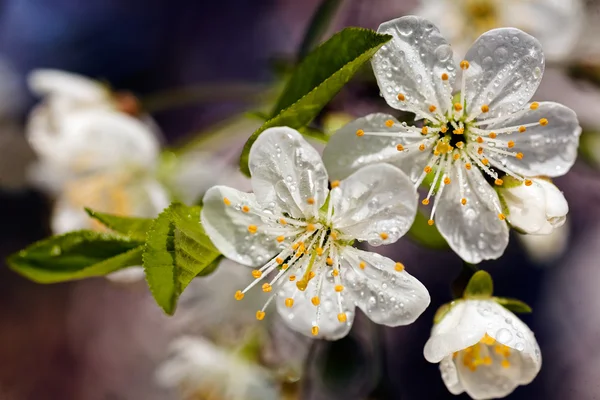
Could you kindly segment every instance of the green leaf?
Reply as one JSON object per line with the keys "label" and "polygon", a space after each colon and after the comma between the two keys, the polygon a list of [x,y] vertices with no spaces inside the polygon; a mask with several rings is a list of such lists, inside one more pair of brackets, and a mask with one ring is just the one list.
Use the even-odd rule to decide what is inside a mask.
{"label": "green leaf", "polygon": [[319,114],[322,109],[341,89],[352,77],[366,61],[370,59],[382,45],[392,38],[388,35],[381,35],[371,30],[359,28],[346,28],[335,35],[307,56],[295,70],[278,100],[269,120],[253,133],[244,146],[240,161],[240,169],[249,177],[248,158],[250,149],[260,134],[266,129],[277,126],[287,126],[298,129],[307,125]]}
{"label": "green leaf", "polygon": [[153,219],[132,217],[123,217],[110,214],[96,212],[86,207],[85,210],[89,216],[97,220],[110,229],[114,231],[125,235],[140,241],[145,241],[147,232],[150,228],[153,222]]}
{"label": "green leaf", "polygon": [[342,3],[342,0],[323,0],[315,12],[306,31],[298,53],[298,61],[302,60],[307,54],[315,48],[328,28],[339,7]]}
{"label": "green leaf", "polygon": [[514,313],[531,313],[532,311],[531,307],[524,302],[517,299],[500,297],[495,297],[492,299],[507,309]]}
{"label": "green leaf", "polygon": [[445,239],[441,235],[435,225],[430,226],[428,223],[428,217],[421,212],[417,212],[415,220],[408,233],[409,238],[427,248],[436,249],[446,249],[449,247]]}
{"label": "green leaf", "polygon": [[11,269],[27,278],[39,283],[55,283],[105,275],[128,266],[142,265],[142,257],[143,242],[126,237],[92,231],[75,231],[63,235],[51,237],[33,244],[23,250],[8,257],[7,262]]}
{"label": "green leaf", "polygon": [[488,298],[492,296],[493,290],[493,281],[489,273],[480,269],[479,271],[475,272],[469,281],[463,293],[463,297],[468,298]]}
{"label": "green leaf", "polygon": [[170,315],[174,314],[178,298],[195,276],[211,273],[216,267],[215,263],[221,255],[205,233],[200,223],[200,207],[188,207],[178,203],[174,203],[158,216],[149,232],[143,254],[143,263],[146,273],[147,282],[156,301],[165,312]]}

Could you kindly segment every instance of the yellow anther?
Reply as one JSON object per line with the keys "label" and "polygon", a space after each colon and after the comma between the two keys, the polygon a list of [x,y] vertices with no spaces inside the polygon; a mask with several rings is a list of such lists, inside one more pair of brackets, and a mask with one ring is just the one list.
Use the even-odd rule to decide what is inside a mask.
{"label": "yellow anther", "polygon": [[436,149],[434,151],[434,155],[436,156],[440,155],[440,151]]}
{"label": "yellow anther", "polygon": [[530,104],[530,108],[531,110],[535,110],[539,107],[539,103],[535,102],[534,102]]}
{"label": "yellow anther", "polygon": [[363,261],[362,260],[359,264],[359,268],[361,269],[365,269],[366,265],[367,264]]}
{"label": "yellow anther", "polygon": [[396,262],[395,265],[395,270],[398,272],[402,272],[404,269],[405,268],[403,264],[399,262]]}
{"label": "yellow anther", "polygon": [[311,298],[311,303],[315,306],[321,305],[320,304],[320,298],[317,296]]}
{"label": "yellow anther", "polygon": [[315,224],[310,223],[308,225],[307,223],[306,230],[309,232],[314,231],[316,229],[314,225]]}
{"label": "yellow anther", "polygon": [[315,203],[315,199],[311,197],[312,198],[308,198],[307,201],[307,202],[309,205],[313,205]]}
{"label": "yellow anther", "polygon": [[540,125],[544,126],[548,125],[548,120],[545,118],[541,118],[539,121]]}
{"label": "yellow anther", "polygon": [[276,263],[280,265],[283,264],[284,260],[283,258],[279,257],[276,258]]}
{"label": "yellow anther", "polygon": [[265,316],[265,312],[260,310],[256,312],[256,319],[260,321],[261,320],[263,320]]}
{"label": "yellow anther", "polygon": [[461,104],[459,103],[455,103],[454,106],[455,111],[457,111],[457,112],[462,110],[463,108]]}
{"label": "yellow anther", "polygon": [[433,113],[434,112],[436,111],[437,107],[434,105],[430,105],[429,107],[429,111]]}
{"label": "yellow anther", "polygon": [[500,186],[504,183],[503,180],[498,178],[499,179],[495,179],[494,183],[496,183],[494,184]]}
{"label": "yellow anther", "polygon": [[482,339],[481,338],[480,342],[486,345],[490,345],[490,346],[495,344],[495,339],[494,339],[486,333]]}
{"label": "yellow anther", "polygon": [[405,98],[404,94],[400,93],[397,95],[397,99],[400,101],[404,101],[405,99]]}
{"label": "yellow anther", "polygon": [[242,208],[242,210],[244,213],[248,213],[250,211],[250,207],[246,205],[245,204]]}
{"label": "yellow anther", "polygon": [[441,127],[440,130],[441,133],[446,133],[448,131],[448,127],[445,125]]}
{"label": "yellow anther", "polygon": [[345,313],[339,313],[337,317],[339,322],[341,323],[345,323],[347,321],[347,317]]}
{"label": "yellow anther", "polygon": [[505,359],[501,361],[501,366],[504,368],[509,368],[511,364],[510,363],[508,360]]}
{"label": "yellow anther", "polygon": [[429,166],[425,166],[427,167],[424,167],[424,172],[426,173],[430,173],[432,170],[433,169]]}
{"label": "yellow anther", "polygon": [[293,244],[292,247],[293,250],[297,250],[300,246],[302,242],[297,242]]}
{"label": "yellow anther", "polygon": [[330,234],[330,236],[333,240],[337,240],[338,238],[338,233],[334,231],[333,230]]}
{"label": "yellow anther", "polygon": [[435,225],[434,224],[434,220],[430,219],[428,221],[428,225],[431,226]]}
{"label": "yellow anther", "polygon": [[461,201],[461,203],[463,206],[467,204],[467,200],[466,198],[462,198]]}
{"label": "yellow anther", "polygon": [[237,300],[242,300],[244,297],[244,293],[241,293],[243,292],[239,290],[235,292],[234,298]]}
{"label": "yellow anther", "polygon": [[495,132],[490,132],[490,134],[488,136],[489,138],[494,139],[498,136],[497,135]]}
{"label": "yellow anther", "polygon": [[291,298],[287,298],[286,297],[285,302],[286,307],[291,308],[293,306],[294,302],[295,301]]}
{"label": "yellow anther", "polygon": [[403,151],[404,149],[403,145],[402,144],[398,144],[396,147],[398,151]]}
{"label": "yellow anther", "polygon": [[307,287],[308,282],[304,280],[298,280],[296,284],[297,288],[301,291],[305,291]]}
{"label": "yellow anther", "polygon": [[480,137],[477,137],[476,141],[478,142],[476,143],[483,143],[483,141],[484,141],[482,137],[478,136]]}
{"label": "yellow anther", "polygon": [[259,270],[253,270],[252,272],[252,276],[255,278],[260,278],[262,276],[262,272]]}
{"label": "yellow anther", "polygon": [[515,142],[511,140],[507,142],[508,149],[509,148],[513,148],[515,146]]}
{"label": "yellow anther", "polygon": [[446,73],[442,73],[441,78],[443,81],[447,81],[449,78],[448,74]]}
{"label": "yellow anther", "polygon": [[506,217],[503,213],[499,213],[498,216],[499,219],[501,220],[505,220],[506,218]]}
{"label": "yellow anther", "polygon": [[388,127],[392,127],[394,125],[394,121],[390,119],[385,121],[385,125]]}
{"label": "yellow anther", "polygon": [[428,128],[427,126],[423,126],[421,132],[424,135],[428,134]]}
{"label": "yellow anther", "polygon": [[282,264],[281,269],[284,270],[285,270],[289,267],[287,263],[286,264]]}
{"label": "yellow anther", "polygon": [[295,281],[296,277],[295,275],[290,275],[289,278],[290,281]]}
{"label": "yellow anther", "polygon": [[457,129],[453,130],[453,134],[460,135],[462,135],[464,132],[464,128],[460,127]]}
{"label": "yellow anther", "polygon": [[287,223],[287,222],[284,218],[280,218],[279,221],[280,224],[282,225],[286,225]]}
{"label": "yellow anther", "polygon": [[451,183],[451,179],[449,177],[445,177],[444,180],[444,184],[447,185]]}
{"label": "yellow anther", "polygon": [[456,143],[456,147],[460,149],[462,149],[464,146],[464,142],[460,141]]}
{"label": "yellow anther", "polygon": [[224,196],[223,201],[226,206],[230,206],[231,205],[231,201],[226,197],[225,198]]}
{"label": "yellow anther", "polygon": [[360,129],[359,129],[356,131],[356,135],[359,137],[364,136],[364,130]]}
{"label": "yellow anther", "polygon": [[285,237],[283,236],[278,236],[276,239],[279,243],[283,242],[285,239]]}
{"label": "yellow anther", "polygon": [[344,287],[341,285],[336,285],[334,288],[336,292],[340,292],[343,291]]}
{"label": "yellow anther", "polygon": [[453,156],[453,160],[455,160],[455,161],[460,159],[460,155],[459,153],[455,153]]}
{"label": "yellow anther", "polygon": [[425,145],[424,144],[420,144],[419,146],[419,150],[422,151],[426,150],[425,149]]}
{"label": "yellow anther", "polygon": [[481,110],[484,114],[485,113],[489,112],[489,106],[486,104],[485,104],[481,106]]}
{"label": "yellow anther", "polygon": [[466,169],[469,170],[473,167],[472,166],[470,163],[466,163],[465,166]]}
{"label": "yellow anther", "polygon": [[526,186],[531,186],[533,183],[531,180],[527,179],[524,181],[524,182]]}
{"label": "yellow anther", "polygon": [[524,156],[523,153],[520,152],[516,154],[516,158],[520,160],[523,159]]}
{"label": "yellow anther", "polygon": [[258,228],[257,227],[256,225],[250,225],[248,226],[248,230],[251,234],[255,234],[256,233]]}
{"label": "yellow anther", "polygon": [[428,201],[430,200],[426,198],[422,200],[422,204],[424,205],[428,205],[430,201]]}
{"label": "yellow anther", "polygon": [[479,147],[477,150],[478,155],[479,154],[482,154],[484,150],[483,147]]}
{"label": "yellow anther", "polygon": [[526,131],[526,127],[524,126],[520,126],[518,129],[519,132],[522,133]]}
{"label": "yellow anther", "polygon": [[460,68],[464,70],[467,70],[469,68],[470,64],[467,60],[464,60],[460,62]]}
{"label": "yellow anther", "polygon": [[263,293],[264,292],[270,292],[272,290],[272,286],[268,283],[264,283],[262,286]]}
{"label": "yellow anther", "polygon": [[317,336],[319,333],[319,328],[318,326],[314,326],[311,328],[311,332],[313,336]]}
{"label": "yellow anther", "polygon": [[389,239],[388,238],[388,234],[384,232],[383,232],[379,234],[380,238],[383,240]]}
{"label": "yellow anther", "polygon": [[334,276],[338,276],[339,274],[339,270],[335,269],[332,271],[332,275]]}
{"label": "yellow anther", "polygon": [[332,258],[328,257],[326,260],[327,265],[332,266],[334,262]]}
{"label": "yellow anther", "polygon": [[489,356],[485,356],[484,358],[483,356],[482,362],[484,365],[488,365],[488,366],[492,364],[492,358]]}
{"label": "yellow anther", "polygon": [[481,161],[483,165],[487,166],[489,164],[489,160],[487,158],[483,158]]}
{"label": "yellow anther", "polygon": [[320,256],[322,255],[324,251],[323,248],[319,247],[317,248],[316,249],[317,255]]}
{"label": "yellow anther", "polygon": [[338,187],[340,185],[340,181],[338,180],[334,180],[336,181],[332,181],[331,184],[332,189]]}

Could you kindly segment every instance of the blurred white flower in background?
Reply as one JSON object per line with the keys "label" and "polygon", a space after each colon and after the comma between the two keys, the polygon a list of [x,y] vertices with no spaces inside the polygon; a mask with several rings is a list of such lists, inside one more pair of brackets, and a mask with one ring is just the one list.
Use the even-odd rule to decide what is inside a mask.
{"label": "blurred white flower in background", "polygon": [[482,34],[492,29],[503,27],[514,27],[522,30],[536,37],[541,43],[547,58],[551,60],[560,60],[570,55],[575,47],[580,36],[585,16],[583,2],[579,0],[421,0],[421,5],[413,13],[432,21],[449,40],[458,55],[465,54],[473,42]]}
{"label": "blurred white flower in background", "polygon": [[516,387],[530,383],[540,371],[542,361],[539,347],[533,333],[519,318],[492,299],[486,300],[465,299],[453,302],[450,309],[434,327],[424,349],[424,356],[430,363],[439,363],[442,377],[449,391],[456,395],[465,392],[474,399],[483,399],[502,398],[514,391]]}
{"label": "blurred white flower in background", "polygon": [[171,345],[171,357],[160,366],[156,374],[157,380],[160,385],[167,388],[177,388],[184,400],[273,400],[280,399],[276,382],[268,371],[251,360],[255,355],[252,348],[242,348],[230,352],[201,337],[186,337],[177,338]]}
{"label": "blurred white flower in background", "polygon": [[373,163],[389,162],[407,172],[417,187],[423,183],[430,188],[422,205],[433,203],[428,224],[436,223],[439,231],[454,251],[468,263],[501,257],[508,243],[509,237],[504,210],[495,189],[502,186],[505,179],[517,180],[527,186],[532,185],[531,177],[542,175],[553,177],[564,175],[575,162],[581,129],[574,111],[560,104],[551,102],[529,102],[542,79],[545,62],[541,47],[535,38],[517,29],[507,28],[489,31],[477,39],[459,65],[462,72],[460,93],[453,97],[452,90],[457,73],[450,46],[431,22],[420,17],[408,16],[383,23],[377,31],[392,35],[393,39],[376,53],[372,61],[374,72],[384,98],[391,107],[416,114],[414,120],[424,120],[423,126],[411,126],[385,114],[372,114],[351,123],[332,136],[323,156],[329,172],[334,179],[341,179],[360,168]]}
{"label": "blurred white flower in background", "polygon": [[249,290],[273,273],[275,277],[262,283],[262,291],[273,294],[256,314],[257,319],[263,319],[268,305],[275,299],[278,312],[291,328],[306,335],[336,340],[346,335],[351,328],[356,307],[360,307],[373,322],[392,326],[405,325],[413,322],[429,304],[429,294],[424,286],[404,270],[404,266],[380,255],[355,249],[351,244],[354,240],[367,241],[374,246],[396,242],[411,226],[416,210],[416,192],[408,178],[399,169],[385,164],[373,165],[358,171],[343,181],[331,182],[332,190],[328,190],[328,175],[318,152],[304,140],[298,132],[285,126],[265,130],[250,149],[249,162],[254,193],[248,194],[223,186],[214,186],[205,194],[202,215],[203,226],[216,247],[227,257],[246,266],[263,266],[253,271],[254,281],[244,289],[236,291],[235,298],[240,301]]}

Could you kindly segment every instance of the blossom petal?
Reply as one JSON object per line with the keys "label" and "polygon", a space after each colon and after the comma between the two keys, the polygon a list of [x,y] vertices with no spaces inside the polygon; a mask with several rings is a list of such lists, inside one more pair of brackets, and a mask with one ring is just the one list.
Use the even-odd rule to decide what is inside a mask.
{"label": "blossom petal", "polygon": [[[340,274],[342,282],[357,306],[375,323],[391,326],[407,325],[412,323],[420,316],[430,303],[429,293],[423,284],[400,267],[400,271],[396,270],[397,263],[388,258],[375,253],[363,251],[352,247],[346,247],[340,255]],[[364,269],[360,267],[363,262]]]}
{"label": "blossom petal", "polygon": [[547,119],[548,124],[544,126],[540,125],[528,127],[524,133],[498,134],[498,139],[513,140],[515,144],[514,149],[524,155],[521,160],[514,157],[495,157],[512,170],[526,176],[532,176],[545,175],[551,177],[561,176],[568,172],[576,160],[581,129],[575,112],[567,107],[553,102],[540,102],[536,110],[529,110],[523,115],[518,115],[514,117],[509,117],[501,122],[485,128],[491,130],[507,127],[520,126],[532,123],[537,123],[543,118]]}
{"label": "blossom petal", "polygon": [[531,186],[522,185],[514,187],[499,189],[508,210],[507,219],[512,226],[526,233],[535,233],[539,231],[547,224],[546,207],[545,208],[546,198],[543,187],[537,183],[537,178]]}
{"label": "blossom petal", "polygon": [[489,399],[502,398],[513,392],[519,384],[516,378],[519,374],[521,370],[520,356],[516,355],[509,358],[511,365],[507,368],[502,367],[501,360],[495,360],[496,357],[493,352],[489,352],[490,356],[493,360],[491,365],[487,366],[481,366],[473,370],[469,369],[459,358],[456,363],[458,375],[465,392],[474,400],[484,400]]}
{"label": "blossom petal", "polygon": [[[203,208],[201,214],[202,225],[216,248],[228,258],[242,264],[250,266],[257,266],[265,263],[279,252],[280,246],[275,239],[276,235],[271,234],[263,229],[265,225],[260,216],[253,213],[251,209],[261,209],[256,200],[254,194],[244,193],[232,188],[221,186],[215,186],[208,190],[203,199]],[[250,224],[258,228],[255,234],[249,232]],[[250,212],[244,212],[240,209],[245,205],[250,208]],[[227,201],[230,205],[225,204]]]}
{"label": "blossom petal", "polygon": [[489,31],[480,36],[466,54],[465,59],[470,62],[470,67],[464,71],[466,80],[465,94],[467,115],[479,114],[482,105],[488,105],[490,111],[485,114],[485,118],[503,116],[519,111],[529,100],[535,92],[541,80],[545,64],[542,48],[538,40],[522,31],[514,28],[502,28]]}
{"label": "blossom petal", "polygon": [[471,346],[479,342],[484,336],[486,332],[486,326],[478,323],[481,318],[478,311],[478,305],[471,302],[463,301],[457,301],[440,322],[434,325],[431,335],[424,348],[424,356],[426,360],[432,363],[437,363],[455,352]]}
{"label": "blossom petal", "polygon": [[[380,24],[379,33],[392,35],[393,39],[384,45],[374,56],[372,60],[373,69],[380,89],[387,103],[394,108],[407,111],[412,111],[416,108],[427,113],[430,105],[434,106],[444,114],[451,104],[451,87],[456,75],[452,49],[436,27],[428,20],[414,16],[406,16]],[[405,101],[401,101],[398,97],[400,93],[405,96]],[[444,73],[448,75],[446,82],[441,78]]]}
{"label": "blossom petal", "polygon": [[274,204],[294,217],[317,216],[318,210],[324,203],[328,194],[328,175],[320,156],[316,149],[306,142],[296,130],[286,127],[276,127],[265,130],[252,146],[249,156],[249,161],[253,190],[259,203],[265,207],[270,207]]}
{"label": "blossom petal", "polygon": [[[502,210],[497,193],[486,181],[479,170],[474,168],[467,170],[459,163],[454,163],[454,173],[452,183],[445,187],[439,202],[435,216],[435,221],[441,235],[445,238],[452,249],[465,261],[471,263],[478,263],[484,260],[497,258],[502,255],[508,243],[509,237],[509,232],[506,222],[499,219],[498,215]],[[460,190],[461,180],[464,180],[464,190]],[[466,199],[466,205],[461,204],[461,198]],[[460,180],[459,174],[465,178]]]}
{"label": "blossom petal", "polygon": [[333,224],[343,235],[375,245],[394,243],[409,230],[414,220],[417,209],[417,192],[409,178],[399,169],[388,164],[375,164],[360,169],[341,182],[338,187],[332,190],[330,201],[333,205]]}
{"label": "blossom petal", "polygon": [[[343,179],[365,165],[383,162],[393,164],[407,173],[413,181],[418,178],[431,155],[429,151],[415,151],[407,151],[401,152],[397,150],[397,145],[401,144],[405,147],[420,142],[423,138],[402,138],[368,135],[357,137],[356,132],[360,129],[366,132],[399,132],[401,125],[396,118],[386,114],[376,113],[355,120],[338,130],[330,139],[323,153],[323,159],[331,179]],[[386,122],[393,121],[393,127],[389,127]]]}
{"label": "blossom petal", "polygon": [[39,96],[52,95],[56,95],[65,97],[75,101],[90,103],[107,101],[109,97],[109,90],[98,82],[80,75],[58,70],[48,69],[39,69],[31,72],[28,78],[28,85],[31,91]]}
{"label": "blossom petal", "polygon": [[464,389],[458,375],[457,369],[455,364],[451,356],[446,356],[440,363],[439,367],[443,381],[447,388],[452,394],[457,395],[463,393]]}
{"label": "blossom petal", "polygon": [[[336,340],[346,336],[352,327],[355,307],[352,303],[351,297],[344,293],[339,293],[335,291],[333,278],[329,277],[323,277],[322,286],[320,292],[320,306],[315,306],[310,300],[317,295],[317,284],[319,276],[310,281],[305,291],[300,291],[297,287],[295,282],[288,281],[283,284],[275,300],[278,312],[286,324],[292,329],[309,337]],[[342,305],[342,309],[346,316],[346,321],[342,323],[338,319],[339,310],[338,295]],[[293,298],[294,303],[291,309],[284,304],[286,298]],[[312,329],[315,325],[319,327],[318,335],[312,335]]]}
{"label": "blossom petal", "polygon": [[117,165],[129,164],[135,166],[147,168],[153,167],[157,160],[160,149],[160,145],[155,135],[140,121],[127,115],[110,110],[98,108],[93,108],[58,116],[52,114],[50,109],[44,108],[38,108],[32,115],[28,128],[28,138],[35,151],[42,157],[54,163],[79,172],[86,172],[109,169]]}

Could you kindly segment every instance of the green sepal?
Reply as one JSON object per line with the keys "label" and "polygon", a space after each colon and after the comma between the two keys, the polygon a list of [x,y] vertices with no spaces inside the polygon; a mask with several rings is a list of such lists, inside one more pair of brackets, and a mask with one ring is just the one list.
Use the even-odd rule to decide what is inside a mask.
{"label": "green sepal", "polygon": [[200,206],[189,207],[179,203],[173,203],[156,218],[148,234],[143,254],[143,263],[146,274],[146,278],[152,294],[158,304],[167,314],[172,315],[175,311],[179,297],[191,281],[197,276],[214,271],[217,259],[221,256],[204,231],[200,222]]}
{"label": "green sepal", "polygon": [[137,240],[145,241],[147,232],[150,228],[154,220],[148,218],[124,217],[94,211],[89,208],[84,208],[90,217],[95,219],[111,230],[122,234]]}
{"label": "green sepal", "polygon": [[514,313],[531,313],[532,309],[529,305],[522,301],[517,299],[500,297],[493,297],[492,299],[510,311]]}
{"label": "green sepal", "polygon": [[444,304],[443,305],[439,307],[434,316],[434,324],[436,324],[440,322],[457,303],[457,301],[452,301],[452,302]]}
{"label": "green sepal", "polygon": [[479,270],[473,274],[468,283],[463,293],[463,297],[469,299],[475,299],[490,298],[493,293],[493,281],[491,275],[485,271]]}
{"label": "green sepal", "polygon": [[7,263],[11,269],[29,279],[38,283],[55,283],[102,276],[129,266],[141,265],[143,242],[129,237],[108,233],[84,230],[67,233],[63,235],[53,236],[35,243],[7,258]]}
{"label": "green sepal", "polygon": [[279,126],[286,126],[297,129],[307,126],[321,111],[326,104],[333,98],[361,67],[368,60],[376,53],[383,44],[390,40],[392,36],[379,34],[371,30],[360,28],[346,28],[332,37],[304,58],[295,70],[280,96],[271,114],[271,118],[255,131],[245,144],[240,160],[240,168],[243,173],[249,176],[248,160],[250,149],[260,134],[268,128]]}

